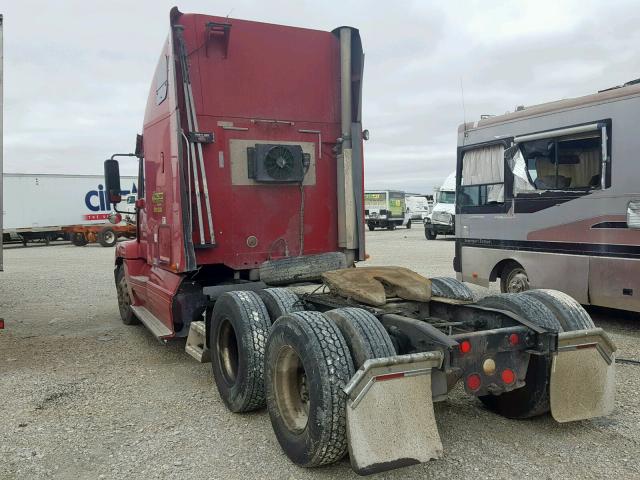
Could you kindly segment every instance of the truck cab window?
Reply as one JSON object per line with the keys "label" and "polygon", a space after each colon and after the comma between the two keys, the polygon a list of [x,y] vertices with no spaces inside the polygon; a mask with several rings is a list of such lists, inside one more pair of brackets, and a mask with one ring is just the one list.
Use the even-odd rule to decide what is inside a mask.
{"label": "truck cab window", "polygon": [[437,193],[437,197],[436,199],[438,203],[447,204],[454,204],[456,195],[455,192],[449,191],[440,191]]}
{"label": "truck cab window", "polygon": [[[524,191],[543,190],[585,190],[601,188],[602,154],[602,141],[600,129],[595,131],[561,137],[541,139],[523,143],[519,145],[520,152],[514,156],[514,160],[510,162],[516,178],[514,183],[515,193]],[[522,168],[526,164],[526,169]]]}
{"label": "truck cab window", "polygon": [[490,204],[504,203],[504,144],[497,144],[470,149],[464,152],[462,160],[462,172],[461,187],[458,198],[461,206],[480,206]]}

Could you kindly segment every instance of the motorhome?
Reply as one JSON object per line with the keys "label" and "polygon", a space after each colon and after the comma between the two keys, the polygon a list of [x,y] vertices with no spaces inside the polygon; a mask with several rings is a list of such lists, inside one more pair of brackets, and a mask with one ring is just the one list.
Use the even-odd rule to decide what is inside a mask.
{"label": "motorhome", "polygon": [[438,234],[445,235],[455,235],[455,210],[456,188],[456,173],[454,170],[445,180],[437,191],[435,197],[436,201],[431,213],[424,218],[425,237],[429,240],[435,240]]}
{"label": "motorhome", "polygon": [[582,303],[640,312],[640,192],[637,153],[640,149],[640,136],[636,133],[640,104],[640,84],[631,83],[586,96],[519,109],[512,113],[485,119],[459,127],[457,156],[456,253],[454,264],[458,279],[485,286],[499,279],[502,292],[516,292],[538,288],[549,288],[563,291]]}

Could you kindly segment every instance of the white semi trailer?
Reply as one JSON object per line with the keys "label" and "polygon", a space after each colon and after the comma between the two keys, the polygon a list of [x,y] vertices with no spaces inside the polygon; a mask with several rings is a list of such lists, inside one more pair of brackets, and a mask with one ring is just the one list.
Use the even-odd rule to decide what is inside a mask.
{"label": "white semi trailer", "polygon": [[[103,176],[97,175],[34,174],[5,173],[3,179],[4,203],[2,211],[3,223],[3,241],[20,241],[24,243],[35,240],[48,241],[63,237],[70,237],[69,232],[73,233],[81,244],[78,227],[101,226],[116,232],[118,229],[108,223],[108,216],[113,210],[105,195]],[[123,194],[127,195],[136,193],[136,177],[124,177]],[[134,205],[127,204],[126,208],[134,212]],[[106,239],[115,241],[115,237],[109,234]],[[103,237],[98,233],[98,241]]]}

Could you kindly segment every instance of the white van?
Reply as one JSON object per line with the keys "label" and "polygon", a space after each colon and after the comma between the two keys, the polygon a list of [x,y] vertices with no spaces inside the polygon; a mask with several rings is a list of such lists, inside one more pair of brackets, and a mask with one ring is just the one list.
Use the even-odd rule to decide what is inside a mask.
{"label": "white van", "polygon": [[455,235],[455,210],[456,188],[456,172],[454,171],[447,177],[435,196],[435,204],[431,213],[424,218],[425,237],[429,240],[435,240],[438,234],[451,235]]}

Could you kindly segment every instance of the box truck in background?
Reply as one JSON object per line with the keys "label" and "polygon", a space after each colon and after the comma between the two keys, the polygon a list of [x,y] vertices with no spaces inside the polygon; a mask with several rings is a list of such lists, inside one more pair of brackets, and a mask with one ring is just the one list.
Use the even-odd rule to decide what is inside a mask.
{"label": "box truck in background", "polygon": [[[119,236],[131,237],[135,236],[135,209],[134,202],[125,204],[118,209],[127,211],[119,225],[112,225],[107,220],[113,208],[106,198],[103,176],[96,175],[33,174],[5,173],[3,179],[4,203],[2,212],[4,241],[19,241],[25,244],[30,241],[41,240],[47,242],[61,238],[70,240],[79,246],[95,240],[105,246],[112,246]],[[137,192],[136,177],[123,177],[123,195],[130,196]]]}
{"label": "box truck in background", "polygon": [[424,218],[425,236],[428,240],[435,240],[438,234],[455,235],[455,210],[456,188],[456,173],[454,170],[445,180],[435,194],[435,204],[431,213]]}
{"label": "box truck in background", "polygon": [[366,191],[364,195],[365,207],[365,222],[371,231],[378,227],[392,230],[399,226],[405,226],[411,229],[411,219],[406,210],[405,192],[401,191],[380,190],[378,191]]}

